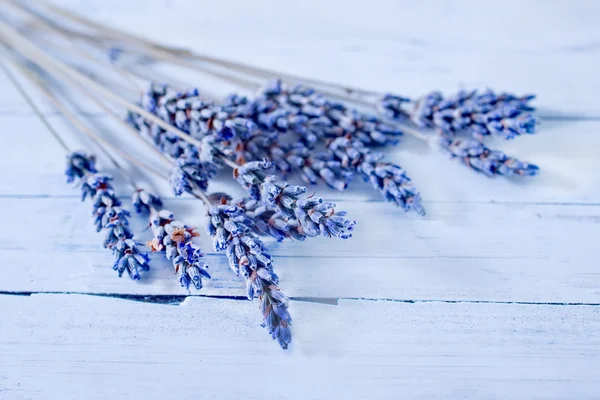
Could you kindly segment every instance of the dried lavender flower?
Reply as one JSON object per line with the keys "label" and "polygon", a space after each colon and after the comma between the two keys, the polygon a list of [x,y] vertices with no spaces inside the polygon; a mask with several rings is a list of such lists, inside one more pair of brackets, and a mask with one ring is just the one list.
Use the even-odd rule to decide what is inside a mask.
{"label": "dried lavender flower", "polygon": [[132,199],[132,204],[137,214],[149,213],[153,209],[160,209],[163,205],[162,201],[159,197],[148,191],[144,189],[139,189],[134,192]]}
{"label": "dried lavender flower", "polygon": [[285,218],[297,220],[306,236],[314,237],[320,234],[329,237],[333,236],[343,239],[351,237],[349,231],[353,230],[355,222],[345,218],[346,212],[335,213],[334,209],[335,205],[320,198],[312,196],[303,199],[299,196],[307,192],[306,187],[291,185],[274,175],[267,175],[266,172],[272,169],[273,164],[266,161],[255,161],[246,163],[234,171],[234,175],[240,184],[247,188],[252,198],[262,201],[266,206],[279,211]]}
{"label": "dried lavender flower", "polygon": [[195,188],[199,188],[202,190],[206,190],[210,179],[216,172],[216,166],[212,164],[202,163],[198,158],[182,156],[176,160],[176,164],[171,175],[170,174],[169,180],[174,192],[177,196],[185,192],[193,192]]}
{"label": "dried lavender flower", "polygon": [[372,151],[368,148],[360,141],[344,137],[333,140],[328,147],[344,166],[353,166],[363,179],[364,181],[369,182],[380,192],[385,199],[395,203],[406,211],[412,210],[424,216],[425,214],[420,194],[402,168],[397,165],[382,161],[385,156],[381,153]]}
{"label": "dried lavender flower", "polygon": [[84,178],[83,177],[90,173],[96,173],[97,171],[95,167],[95,158],[93,155],[89,155],[89,156],[82,152],[71,152],[67,157],[67,166],[65,172],[67,179],[67,183],[71,183],[76,179]]}
{"label": "dried lavender flower", "polygon": [[253,117],[260,126],[265,119],[269,120],[269,116],[276,115],[278,119],[283,117],[287,117],[287,123],[278,123],[279,126],[286,126],[291,131],[299,135],[307,146],[312,147],[318,139],[322,140],[349,135],[369,146],[380,146],[398,143],[396,137],[403,135],[400,129],[385,122],[376,116],[372,115],[349,108],[341,103],[332,101],[314,89],[303,85],[297,85],[289,88],[282,84],[280,80],[274,80],[267,85],[257,99],[254,109],[260,111],[254,113]]}
{"label": "dried lavender flower", "polygon": [[307,183],[316,184],[321,180],[334,189],[343,190],[347,187],[353,176],[353,171],[342,166],[332,155],[329,151],[315,151],[309,148],[303,142],[298,142],[286,144],[281,142],[280,134],[276,132],[260,132],[239,144],[232,152],[235,156],[236,162],[242,164],[248,161],[259,161],[265,159],[271,161],[278,172],[284,177],[296,173]]}
{"label": "dried lavender flower", "polygon": [[157,148],[175,161],[175,167],[169,180],[176,195],[192,191],[197,188],[203,190],[207,188],[209,180],[213,178],[221,164],[217,156],[230,154],[223,141],[241,140],[251,135],[256,126],[250,121],[238,117],[228,108],[201,99],[196,88],[183,93],[171,91],[167,85],[152,84],[143,96],[140,103],[146,110],[155,114],[168,123],[176,126],[201,142],[200,148],[193,145],[136,114],[129,114],[126,120],[142,134],[151,137]]}
{"label": "dried lavender flower", "polygon": [[67,156],[67,166],[65,174],[68,182],[78,181],[82,192],[82,201],[89,196],[93,202],[93,209],[94,223],[98,232],[103,230],[105,234],[104,247],[112,250],[116,258],[113,268],[121,276],[126,269],[130,277],[135,280],[140,279],[140,271],[149,269],[148,258],[146,254],[139,251],[132,239],[134,235],[128,226],[129,212],[121,207],[121,202],[115,195],[111,182],[113,178],[109,175],[99,173],[95,167],[95,158],[80,152],[73,152]]}
{"label": "dried lavender flower", "polygon": [[514,158],[509,157],[500,151],[489,149],[480,142],[476,140],[464,138],[449,138],[445,136],[440,136],[437,140],[437,145],[442,149],[446,151],[453,157],[459,158],[465,164],[474,170],[491,177],[496,175],[511,176],[533,176],[538,174],[539,168],[535,165],[520,161]]}
{"label": "dried lavender flower", "polygon": [[285,239],[293,239],[302,241],[307,238],[297,220],[289,219],[285,218],[282,214],[274,210],[267,208],[262,202],[249,198],[237,199],[230,203],[243,209],[247,217],[251,219],[252,223],[251,228],[254,233],[261,236],[270,236],[274,238],[279,242]]}
{"label": "dried lavender flower", "polygon": [[529,112],[534,110],[528,103],[536,97],[532,95],[518,96],[507,93],[497,94],[490,90],[480,93],[473,91],[461,91],[445,99],[440,92],[432,92],[416,101],[411,109],[407,108],[408,100],[391,94],[384,96],[378,105],[378,109],[387,116],[394,119],[404,119],[409,118],[418,128],[434,128],[440,130],[446,135],[467,132],[480,140],[485,136],[496,135],[508,140],[520,135],[535,133],[535,127],[538,120]]}
{"label": "dried lavender flower", "polygon": [[192,238],[199,235],[193,228],[189,227],[174,219],[174,215],[171,211],[157,208],[150,208],[150,224],[153,234],[153,239],[147,243],[153,252],[160,252],[164,251],[167,259],[171,260],[176,273],[179,273],[179,279],[181,286],[187,289],[192,285],[199,291],[202,287],[202,278],[210,279],[210,275],[207,270],[208,266],[203,260],[204,255],[199,248],[191,242]]}
{"label": "dried lavender flower", "polygon": [[209,221],[208,230],[213,240],[215,249],[219,251],[224,250],[228,258],[231,269],[237,274],[243,276],[246,281],[246,293],[249,300],[257,296],[260,298],[260,307],[263,317],[263,325],[267,328],[273,339],[277,339],[282,348],[286,350],[291,340],[291,332],[289,328],[291,324],[291,317],[288,311],[289,300],[277,286],[279,277],[273,271],[271,255],[260,239],[252,233],[243,209],[234,205],[222,204],[213,206],[209,210]]}
{"label": "dried lavender flower", "polygon": [[112,249],[116,257],[113,269],[118,272],[119,276],[122,276],[123,272],[127,270],[128,273],[131,278],[136,280],[140,279],[140,271],[145,271],[149,270],[149,258],[147,254],[140,251],[137,247],[137,243],[131,239],[124,239],[126,240],[119,241]]}

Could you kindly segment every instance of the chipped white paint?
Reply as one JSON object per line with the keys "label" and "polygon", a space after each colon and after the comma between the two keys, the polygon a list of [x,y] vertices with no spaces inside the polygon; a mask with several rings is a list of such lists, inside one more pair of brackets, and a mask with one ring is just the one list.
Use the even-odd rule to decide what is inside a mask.
{"label": "chipped white paint", "polygon": [[[354,239],[344,242],[330,240],[271,245],[284,289],[292,296],[318,298],[338,305],[292,302],[294,345],[283,353],[260,327],[256,302],[190,297],[178,306],[74,294],[0,295],[0,399],[131,398],[397,399],[402,398],[598,398],[600,281],[597,244],[600,233],[600,109],[596,66],[599,59],[598,2],[505,1],[501,2],[457,1],[286,2],[284,19],[282,6],[265,0],[242,2],[232,0],[198,3],[192,0],[139,2],[66,0],[61,3],[90,16],[159,40],[306,75],[415,96],[437,88],[447,91],[476,86],[539,94],[540,133],[508,142],[494,141],[493,146],[540,165],[543,175],[523,183],[480,177],[409,138],[387,155],[404,167],[421,190],[429,216],[421,218],[398,211],[360,184],[344,195],[321,187],[318,192],[352,213],[360,223]],[[89,218],[89,204],[77,202],[77,191],[63,184],[63,154],[6,77],[0,73],[0,149],[0,292],[184,295],[167,263],[156,259],[146,280],[138,283],[116,278]],[[241,285],[203,235],[198,242],[206,250],[214,278],[202,292],[207,295],[241,296]],[[90,115],[93,126],[135,152],[145,151],[88,102],[71,93],[75,110]],[[168,199],[167,204],[180,218],[203,229],[204,208],[193,199]],[[28,86],[29,91],[74,148],[91,148]],[[201,75],[164,67],[162,71],[223,94],[232,88]],[[168,187],[134,172],[143,182],[169,197]],[[127,196],[125,183],[117,176],[117,192]],[[213,190],[228,188],[225,172]],[[548,303],[585,303],[591,305],[554,305]],[[399,301],[348,300],[367,298]]]}

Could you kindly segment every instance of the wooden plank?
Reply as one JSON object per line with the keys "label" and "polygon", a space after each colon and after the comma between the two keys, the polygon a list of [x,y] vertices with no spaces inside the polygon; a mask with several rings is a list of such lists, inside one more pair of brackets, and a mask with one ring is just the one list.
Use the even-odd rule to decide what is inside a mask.
{"label": "wooden plank", "polygon": [[[263,1],[231,7],[232,2],[216,2],[205,6],[203,17],[188,11],[196,6],[194,0],[158,3],[141,10],[136,1],[127,7],[117,0],[112,0],[101,7],[75,1],[60,2],[64,6],[104,23],[171,45],[191,48],[203,53],[246,61],[267,67],[384,91],[395,91],[408,96],[418,96],[437,88],[451,93],[461,87],[491,87],[497,90],[538,93],[539,98],[536,102],[543,114],[555,117],[568,116],[600,116],[600,108],[594,98],[600,87],[596,80],[596,21],[591,17],[598,14],[598,3],[583,2],[573,6],[539,0],[529,1],[525,4],[516,0],[483,6],[480,2],[470,0],[467,4],[451,2],[438,7],[407,2],[379,2],[375,8],[367,3],[355,5],[345,13],[344,21],[339,21],[339,10],[347,4],[339,0],[331,2],[325,6],[318,0],[286,6],[286,12],[294,18],[280,19],[280,10]],[[428,23],[439,29],[423,29],[423,15]],[[507,30],[504,22],[509,19],[516,23]],[[403,24],[397,25],[397,15],[403,15]],[[236,20],[236,30],[230,30],[229,23]],[[539,27],[552,27],[541,35]],[[308,31],[305,23],[310,20],[312,29]],[[211,80],[205,78],[201,83],[212,84]],[[577,74],[571,71],[576,62]],[[122,11],[115,16],[114,7]],[[510,12],[518,7],[519,13]]]}
{"label": "wooden plank", "polygon": [[[430,203],[430,214],[425,218],[401,215],[402,212],[375,202],[338,202],[339,206],[360,220],[354,237],[346,241],[322,238],[292,243],[268,242],[275,257],[275,266],[289,295],[307,297],[509,301],[554,302],[600,302],[600,276],[594,264],[596,239],[600,234],[600,206],[578,205],[476,204]],[[184,294],[167,262],[157,257],[147,278],[138,284],[126,279],[118,279],[110,268],[113,256],[101,247],[102,235],[95,233],[89,216],[90,205],[72,197],[35,197],[21,198],[3,197],[0,201],[5,229],[0,230],[0,263],[6,266],[0,286],[1,291],[26,291],[161,294]],[[200,202],[192,200],[169,200],[166,206],[202,233],[198,243],[205,252],[214,278],[203,290],[203,294],[242,295],[241,283],[229,270],[224,256],[214,252],[204,224],[205,211]],[[140,241],[151,238],[144,218],[133,217],[131,221]]]}
{"label": "wooden plank", "polygon": [[292,303],[294,339],[290,350],[282,351],[258,325],[259,319],[255,304],[244,301],[189,298],[179,306],[140,303],[117,299],[72,295],[37,295],[32,297],[0,296],[3,324],[12,328],[0,330],[0,394],[12,399],[39,398],[133,398],[155,399],[171,397],[225,399],[332,399],[344,392],[344,399],[516,398],[547,399],[572,398],[594,398],[600,391],[597,375],[600,353],[600,307],[424,303],[411,304],[377,301],[341,301],[337,306],[296,302]]}

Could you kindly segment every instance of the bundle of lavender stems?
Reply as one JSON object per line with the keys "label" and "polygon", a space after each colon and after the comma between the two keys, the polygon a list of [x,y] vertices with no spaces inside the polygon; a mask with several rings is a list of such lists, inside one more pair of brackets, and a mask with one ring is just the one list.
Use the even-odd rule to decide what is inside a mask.
{"label": "bundle of lavender stems", "polygon": [[[79,130],[96,138],[103,151],[126,157],[144,171],[155,172],[151,167],[125,153],[81,124],[48,88],[57,85],[67,86],[87,95],[121,125],[123,132],[137,136],[169,165],[169,174],[156,174],[168,181],[175,195],[190,194],[206,204],[206,225],[215,250],[224,252],[232,271],[244,280],[248,299],[259,298],[263,324],[284,349],[291,343],[289,299],[283,294],[265,238],[281,241],[321,237],[349,239],[356,223],[332,203],[308,192],[307,188],[286,182],[296,175],[311,185],[321,182],[337,190],[344,190],[356,179],[366,181],[386,199],[404,210],[425,214],[419,191],[401,166],[386,161],[381,149],[397,144],[404,133],[425,141],[487,176],[533,176],[539,168],[486,147],[485,138],[495,135],[507,140],[535,132],[537,121],[529,104],[533,95],[518,96],[506,93],[462,91],[448,98],[436,91],[416,100],[306,78],[162,46],[88,20],[52,6],[45,12],[18,5],[47,32],[70,37],[105,52],[106,65],[131,81],[141,76],[119,65],[122,54],[197,69],[246,89],[260,89],[253,99],[236,93],[217,101],[196,88],[174,88],[168,83],[150,82],[139,99],[129,101],[65,63],[44,53],[28,38],[4,22],[0,23],[3,38],[21,69]],[[138,281],[149,268],[149,259],[128,225],[129,212],[124,209],[112,189],[110,176],[97,172],[93,155],[69,150],[66,174],[69,182],[78,181],[84,197],[92,198],[95,228],[108,232],[104,245],[115,253],[114,270]],[[131,182],[133,205],[138,214],[146,214],[153,237],[146,245],[148,251],[163,253],[172,263],[182,287],[200,289],[210,276],[201,251],[191,240],[199,234],[190,226],[176,220],[172,212],[162,208],[160,197]],[[236,199],[226,193],[209,193],[210,183],[221,169],[230,169],[234,179],[247,191],[247,196]],[[120,119],[105,106],[105,101],[123,107],[126,118]],[[71,28],[73,23],[85,26],[85,31]],[[59,23],[60,18],[69,20],[71,25]],[[84,56],[74,51],[71,56]]]}

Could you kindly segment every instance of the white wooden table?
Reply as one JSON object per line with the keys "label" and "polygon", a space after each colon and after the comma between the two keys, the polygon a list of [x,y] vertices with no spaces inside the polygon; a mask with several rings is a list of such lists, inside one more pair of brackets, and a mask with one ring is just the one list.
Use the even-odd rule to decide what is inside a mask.
{"label": "white wooden table", "polygon": [[[253,399],[550,398],[571,399],[600,398],[600,286],[598,238],[600,234],[600,28],[600,1],[410,1],[406,0],[277,2],[273,1],[67,1],[61,3],[88,16],[164,42],[288,71],[416,97],[434,88],[451,92],[461,87],[487,87],[540,95],[535,102],[542,120],[539,134],[492,145],[541,166],[542,176],[518,183],[482,177],[407,138],[388,157],[403,166],[421,189],[428,215],[424,218],[400,212],[361,185],[344,194],[317,188],[360,221],[353,240],[271,244],[283,287],[292,298],[293,346],[283,352],[261,327],[257,302],[244,302],[242,284],[228,269],[223,255],[212,252],[207,234],[199,239],[215,277],[200,293],[183,291],[167,262],[155,257],[148,278],[138,283],[114,276],[111,254],[103,249],[89,217],[90,204],[79,202],[77,190],[63,183],[64,154],[7,78],[0,74],[0,215],[0,399]],[[173,198],[164,183],[151,182],[181,219],[204,232],[203,206],[188,198]],[[134,152],[144,151],[128,139],[118,138],[119,130],[96,108],[75,96],[79,113]],[[78,136],[55,111],[29,87],[30,92],[72,146],[98,151]],[[201,86],[214,84],[207,77],[177,75]],[[129,195],[122,179],[116,176],[120,195]],[[149,236],[140,220],[136,226],[142,240]],[[213,188],[226,187],[226,175]]]}

